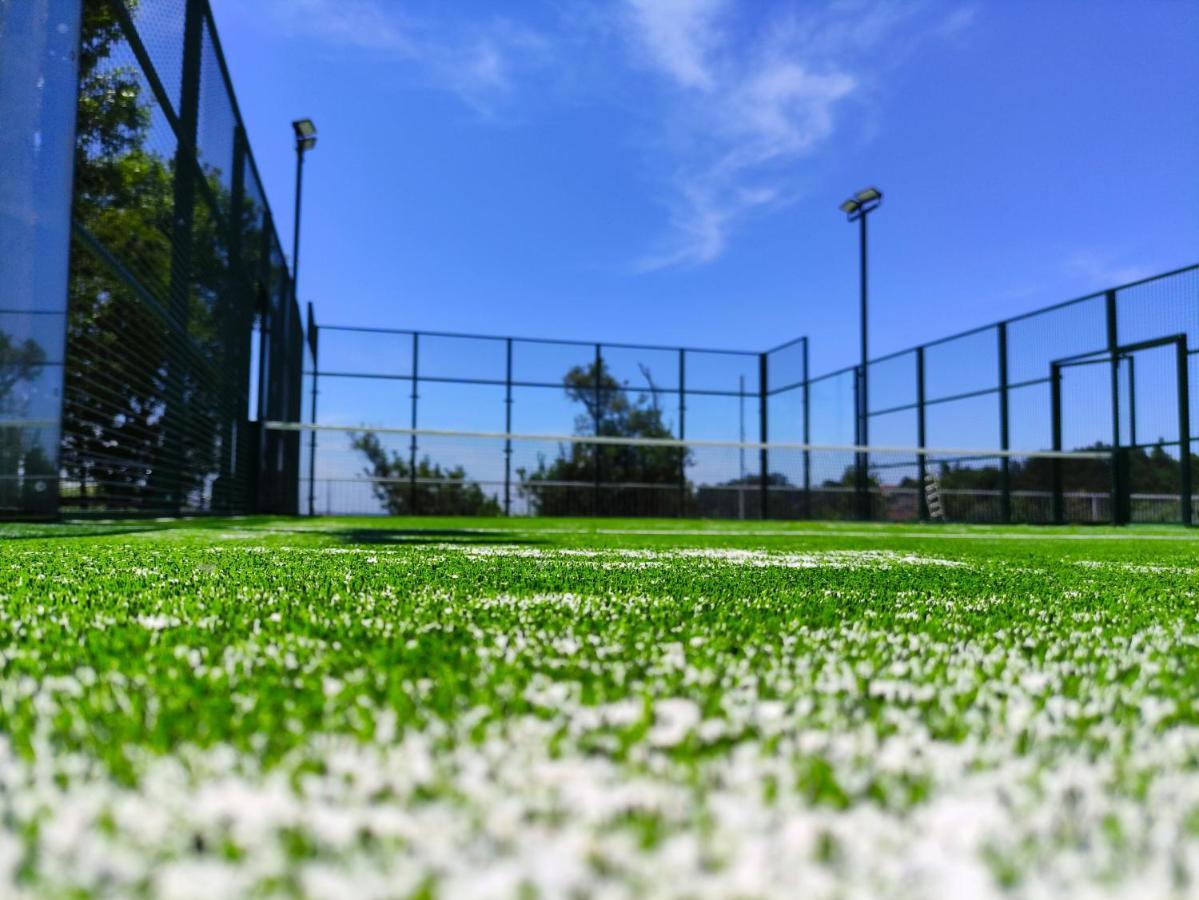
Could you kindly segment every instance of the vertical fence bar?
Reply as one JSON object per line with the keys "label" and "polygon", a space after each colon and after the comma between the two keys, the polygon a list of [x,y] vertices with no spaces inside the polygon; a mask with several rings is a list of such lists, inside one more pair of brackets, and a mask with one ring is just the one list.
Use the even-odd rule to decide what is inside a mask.
{"label": "vertical fence bar", "polygon": [[[223,327],[223,370],[219,374],[225,383],[225,390],[237,400],[233,410],[227,411],[222,418],[221,435],[222,439],[219,483],[220,491],[214,484],[212,504],[214,511],[233,511],[238,490],[231,482],[239,472],[236,447],[239,422],[246,419],[245,399],[248,393],[248,353],[244,353],[250,337],[242,331],[248,325],[242,311],[248,307],[242,248],[244,199],[245,135],[241,125],[235,125],[233,131],[231,190],[228,219],[226,223],[228,304]],[[242,354],[234,352],[240,346]]]}
{"label": "vertical fence bar", "polygon": [[[855,452],[855,501],[857,508],[856,513],[858,520],[867,521],[871,518],[868,491],[868,466],[866,454],[860,449]],[[862,365],[854,368],[854,401],[856,414],[855,443],[859,448],[865,445],[867,430],[864,406],[866,401],[865,392],[865,370]]]}
{"label": "vertical fence bar", "polygon": [[[803,407],[802,434],[805,447],[811,443],[810,431],[809,348],[808,337],[803,337],[803,378],[802,397]],[[811,493],[811,453],[809,449],[804,449],[803,456],[804,473],[803,477],[804,499],[804,518],[811,518],[812,514]]]}
{"label": "vertical fence bar", "polygon": [[[1009,379],[1008,356],[1007,325],[1006,321],[997,324],[998,352],[999,398],[1000,414],[1000,449],[1006,451],[1010,449]],[[1012,516],[1010,458],[1004,455],[1000,460],[1000,522],[1009,523]]]}
{"label": "vertical fence bar", "polygon": [[271,511],[272,505],[270,498],[267,473],[269,453],[273,440],[262,424],[270,419],[270,404],[268,391],[271,347],[270,336],[274,326],[271,299],[271,283],[273,275],[271,265],[271,244],[270,237],[273,227],[271,214],[269,210],[263,211],[258,273],[255,301],[258,315],[259,331],[259,350],[256,405],[258,449],[254,471],[256,505],[255,511],[259,513]]}
{"label": "vertical fence bar", "polygon": [[[310,300],[307,306],[308,339],[312,357],[311,410],[311,422],[315,427],[317,420],[318,378],[319,374],[318,353],[318,327],[315,320],[313,304]],[[317,432],[314,426],[310,434],[309,449],[310,454],[309,465],[309,516],[315,516],[315,467],[317,447]]]}
{"label": "vertical fence bar", "polygon": [[512,445],[510,436],[512,428],[513,384],[513,340],[509,336],[506,340],[505,413],[505,444],[504,508],[505,516],[511,516],[511,467]]}
{"label": "vertical fence bar", "polygon": [[[679,348],[679,392],[678,405],[679,427],[679,439],[684,441],[686,436],[685,423],[686,408],[685,393],[686,377],[685,356],[685,349]],[[687,452],[684,446],[680,449],[679,466],[679,505],[678,514],[681,518],[686,513],[687,497],[686,464]]]}
{"label": "vertical fence bar", "polygon": [[[922,451],[926,446],[925,363],[925,348],[919,345],[916,349],[916,386],[917,446]],[[927,457],[921,452],[918,456],[918,481],[917,490],[919,519],[926,520],[930,518],[927,495],[925,489],[927,474]]]}
{"label": "vertical fence bar", "polygon": [[[201,0],[187,0],[184,18],[180,98],[178,115],[179,129],[174,160],[171,250],[169,293],[171,315],[185,336],[188,329],[188,313],[191,284],[195,197],[196,147],[199,113],[200,73],[203,31],[203,10]],[[184,400],[184,353],[180,352],[167,363],[166,395],[167,401],[163,421],[164,438],[161,475],[158,466],[152,475],[159,483],[159,500],[168,511],[177,512],[182,508],[184,489],[184,435],[187,412]]]}
{"label": "vertical fence bar", "polygon": [[760,518],[765,519],[769,518],[769,464],[768,451],[765,446],[768,442],[768,358],[766,353],[760,353],[759,358],[759,405],[760,427],[760,443],[764,446],[760,447]]}
{"label": "vertical fence bar", "polygon": [[414,332],[412,336],[411,414],[411,422],[410,427],[413,432],[410,437],[409,511],[414,514],[419,512],[418,505],[417,478],[417,449],[418,445],[416,432],[418,417],[418,376],[419,332]]}
{"label": "vertical fence bar", "polygon": [[[601,389],[603,365],[602,346],[598,342],[595,346],[595,356],[594,365],[595,373],[594,396],[594,432],[597,437],[601,434],[602,419],[601,404]],[[600,510],[601,456],[601,445],[596,443],[593,450],[593,515],[599,515]]]}
{"label": "vertical fence bar", "polygon": [[[1052,449],[1057,452],[1062,450],[1061,368],[1055,362],[1051,367],[1051,413]],[[1052,517],[1055,524],[1064,523],[1064,503],[1062,461],[1058,456],[1052,459]]]}
{"label": "vertical fence bar", "polygon": [[1129,446],[1135,449],[1138,445],[1136,421],[1135,356],[1130,354],[1121,360],[1127,363],[1128,371],[1128,406],[1129,428]]}
{"label": "vertical fence bar", "polygon": [[1112,435],[1110,465],[1111,497],[1110,497],[1112,524],[1126,524],[1130,517],[1125,469],[1121,450],[1120,427],[1119,366],[1120,362],[1116,291],[1108,290],[1105,295],[1106,338],[1109,357],[1110,377],[1111,431]]}
{"label": "vertical fence bar", "polygon": [[1178,340],[1177,350],[1178,399],[1180,466],[1181,518],[1184,525],[1189,526],[1193,524],[1193,512],[1191,460],[1191,432],[1189,402],[1189,383],[1188,356],[1185,332]]}

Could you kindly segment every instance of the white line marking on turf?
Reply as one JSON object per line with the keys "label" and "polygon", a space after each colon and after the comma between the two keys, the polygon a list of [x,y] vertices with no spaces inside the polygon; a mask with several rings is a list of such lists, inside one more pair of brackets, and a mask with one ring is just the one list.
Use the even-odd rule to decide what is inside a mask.
{"label": "white line marking on turf", "polygon": [[[719,537],[727,536],[806,537],[858,537],[884,539],[896,539],[911,538],[985,540],[1146,540],[1169,541],[1199,541],[1199,535],[1137,534],[1117,534],[1107,533],[1085,534],[1024,533],[1018,532],[998,533],[958,532],[835,530],[824,531],[788,530],[618,529],[579,530],[575,529],[542,529],[530,528],[522,531],[537,534],[571,534],[583,536],[591,534],[642,536],[696,536]],[[482,533],[507,534],[507,529],[487,530],[477,529]]]}

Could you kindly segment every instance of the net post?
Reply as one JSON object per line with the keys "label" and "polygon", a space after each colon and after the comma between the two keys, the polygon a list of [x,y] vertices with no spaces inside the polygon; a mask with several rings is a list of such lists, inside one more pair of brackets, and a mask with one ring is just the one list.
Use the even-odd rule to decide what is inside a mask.
{"label": "net post", "polygon": [[1105,294],[1106,335],[1110,372],[1110,399],[1112,423],[1111,459],[1110,463],[1111,495],[1111,524],[1119,525],[1126,524],[1130,518],[1125,470],[1122,457],[1120,436],[1119,369],[1119,349],[1117,307],[1117,296],[1115,290],[1107,290]]}
{"label": "net post", "polygon": [[[997,324],[1000,424],[1000,449],[1006,451],[1010,450],[1009,379],[1007,321],[1002,321]],[[1000,522],[1010,523],[1012,517],[1010,459],[1007,455],[1000,458]]]}
{"label": "net post", "polygon": [[[1056,362],[1051,367],[1051,383],[1052,449],[1057,452],[1062,451],[1061,392],[1061,368]],[[1062,524],[1064,520],[1064,499],[1062,479],[1062,460],[1058,457],[1054,457],[1051,462],[1052,482],[1052,516],[1054,524]]]}
{"label": "net post", "polygon": [[[196,148],[199,114],[200,74],[203,37],[203,3],[199,0],[187,0],[184,16],[180,97],[178,115],[179,129],[174,160],[171,250],[169,284],[170,312],[183,334],[187,333],[191,278],[195,204]],[[168,362],[166,384],[167,405],[163,420],[164,443],[161,460],[165,463],[157,493],[166,510],[177,513],[181,510],[184,490],[183,441],[187,411],[184,402],[184,386],[183,359],[177,358]]]}
{"label": "net post", "polygon": [[[419,332],[413,332],[412,337],[411,411],[411,428],[415,432],[417,425],[418,384],[419,370],[418,366],[419,344]],[[412,433],[410,443],[409,503],[409,512],[415,514],[419,512],[418,504],[416,470],[417,464],[417,435]]]}
{"label": "net post", "polygon": [[[922,452],[926,446],[925,391],[925,348],[919,345],[916,349],[917,443],[918,447]],[[931,518],[925,488],[927,481],[927,456],[921,452],[918,456],[918,507],[920,520],[925,521]]]}
{"label": "net post", "polygon": [[[513,340],[509,336],[506,340],[505,410],[505,434],[511,434],[513,395],[512,397],[513,379]],[[511,466],[512,444],[509,436],[505,439],[504,486],[504,516],[511,516]]]}
{"label": "net post", "polygon": [[1188,526],[1193,525],[1193,512],[1190,433],[1188,352],[1185,332],[1177,339],[1176,352],[1178,385],[1180,470],[1181,518],[1183,525]]}
{"label": "net post", "polygon": [[[684,440],[686,435],[685,424],[686,403],[685,398],[685,376],[686,372],[685,359],[686,351],[681,347],[678,352],[679,356],[679,373],[678,377],[679,389],[678,407],[679,423],[679,440]],[[680,449],[679,462],[679,501],[678,516],[683,517],[686,512],[687,484],[686,479],[686,447]]]}
{"label": "net post", "polygon": [[763,446],[759,450],[760,478],[760,519],[767,519],[769,515],[768,501],[769,467],[768,451],[765,446],[768,441],[768,358],[766,353],[759,353],[759,398],[760,442]]}
{"label": "net post", "polygon": [[[803,339],[803,386],[802,390],[803,412],[803,443],[808,446],[811,442],[810,437],[809,342],[806,335]],[[811,452],[806,448],[803,452],[804,470],[803,480],[804,494],[804,518],[812,518],[811,493]]]}

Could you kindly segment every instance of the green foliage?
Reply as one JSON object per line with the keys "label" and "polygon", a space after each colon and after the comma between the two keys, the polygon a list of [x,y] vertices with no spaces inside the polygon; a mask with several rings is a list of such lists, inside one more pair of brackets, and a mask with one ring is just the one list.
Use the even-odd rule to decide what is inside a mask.
{"label": "green foliage", "polygon": [[369,464],[362,472],[371,482],[374,494],[389,514],[398,515],[417,512],[444,515],[500,515],[501,509],[495,497],[485,494],[476,482],[468,482],[465,470],[461,465],[450,468],[435,464],[426,455],[417,461],[414,475],[411,463],[395,450],[388,454],[375,433],[366,432],[352,436],[351,447],[365,456]]}
{"label": "green foliage", "polygon": [[[518,468],[519,492],[529,500],[530,508],[539,515],[570,515],[585,511],[614,515],[636,515],[644,509],[661,508],[661,486],[679,486],[686,466],[693,461],[687,448],[622,445],[609,445],[575,442],[559,449],[558,456],[550,462],[541,457],[536,468]],[[649,392],[632,393],[626,385],[618,382],[602,360],[583,366],[574,366],[563,378],[566,396],[585,410],[575,418],[575,434],[585,437],[673,439],[674,435],[664,416],[650,372],[643,368],[642,372],[650,386]],[[602,488],[598,496],[599,508],[594,510],[594,495],[589,488],[597,482],[615,486]]]}

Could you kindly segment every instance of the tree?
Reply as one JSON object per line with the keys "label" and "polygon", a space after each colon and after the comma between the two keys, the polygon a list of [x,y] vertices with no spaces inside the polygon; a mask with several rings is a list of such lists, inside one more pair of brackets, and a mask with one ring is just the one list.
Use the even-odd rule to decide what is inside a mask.
{"label": "tree", "polygon": [[[582,441],[559,447],[558,456],[552,462],[540,457],[536,469],[518,468],[520,494],[528,498],[533,512],[542,515],[570,515],[582,511],[618,515],[635,515],[660,510],[661,485],[679,485],[692,458],[686,447],[599,444]],[[600,360],[588,365],[571,367],[562,380],[567,397],[585,410],[575,418],[574,433],[583,437],[672,439],[674,435],[665,419],[650,371],[641,367],[650,390],[634,395],[613,377],[604,362]],[[601,484],[598,509],[591,501],[595,483]],[[580,491],[586,499],[579,503]]]}
{"label": "tree", "polygon": [[378,436],[372,432],[351,435],[351,447],[365,456],[369,464],[362,472],[371,481],[374,494],[390,515],[420,514],[497,516],[501,512],[499,504],[493,496],[485,494],[477,483],[467,481],[464,467],[443,468],[425,456],[417,462],[414,481],[412,465],[398,452],[384,450]]}

